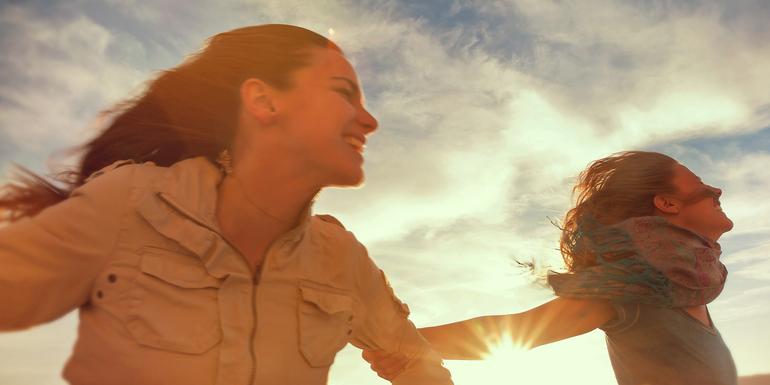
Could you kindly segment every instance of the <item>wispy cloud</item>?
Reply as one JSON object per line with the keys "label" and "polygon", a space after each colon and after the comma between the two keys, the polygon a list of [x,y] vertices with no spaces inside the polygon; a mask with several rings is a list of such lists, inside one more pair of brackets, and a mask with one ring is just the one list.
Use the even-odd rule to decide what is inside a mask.
{"label": "wispy cloud", "polygon": [[2,48],[5,53],[0,61],[0,138],[10,151],[1,153],[0,158],[4,163],[12,160],[30,163],[39,168],[47,153],[84,140],[89,133],[86,129],[98,111],[121,99],[144,79],[141,72],[108,56],[108,48],[115,43],[110,31],[86,17],[80,16],[67,19],[45,18],[34,11],[20,6],[7,5],[1,8],[0,21],[3,33]]}
{"label": "wispy cloud", "polygon": [[[48,152],[81,142],[95,113],[134,91],[156,71],[176,64],[208,35],[242,25],[270,22],[293,22],[325,34],[329,29],[359,70],[370,108],[382,124],[367,149],[367,185],[357,190],[329,190],[322,195],[316,210],[334,213],[367,244],[373,257],[388,272],[396,289],[411,305],[417,324],[443,322],[478,314],[519,310],[546,299],[550,292],[538,286],[515,265],[514,259],[539,258],[557,266],[558,230],[549,221],[561,217],[570,204],[569,190],[576,174],[592,160],[619,150],[638,148],[662,149],[678,158],[708,181],[725,188],[724,206],[737,225],[723,240],[732,277],[748,278],[716,304],[727,327],[757,310],[740,291],[761,291],[770,285],[761,256],[770,240],[770,206],[767,202],[770,150],[750,145],[770,123],[770,36],[765,23],[770,12],[766,2],[617,1],[549,2],[531,0],[414,2],[282,1],[170,2],[160,4],[114,0],[107,3],[88,2],[50,7],[35,3],[0,6],[0,46],[5,54],[0,59],[0,161],[42,162]],[[351,351],[339,358],[332,379],[338,383],[376,383]]]}

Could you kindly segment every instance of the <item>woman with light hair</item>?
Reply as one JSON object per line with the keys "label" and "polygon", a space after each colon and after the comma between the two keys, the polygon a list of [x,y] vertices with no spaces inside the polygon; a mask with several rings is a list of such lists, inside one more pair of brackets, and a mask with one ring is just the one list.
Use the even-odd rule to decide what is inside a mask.
{"label": "woman with light hair", "polygon": [[[549,283],[558,298],[530,310],[515,314],[485,316],[419,330],[444,359],[476,360],[486,356],[490,345],[507,338],[517,345],[530,348],[579,335],[598,328],[605,332],[608,351],[619,385],[656,384],[736,385],[737,381],[736,369],[730,353],[709,315],[707,304],[716,298],[722,290],[728,272],[719,260],[721,250],[717,240],[734,225],[720,207],[721,190],[703,183],[699,177],[670,157],[654,152],[628,151],[593,161],[580,175],[573,191],[578,194],[575,206],[568,211],[563,222],[560,247],[567,269],[566,273],[549,275]],[[368,350],[363,355],[382,378],[397,378],[405,363],[402,355]]]}

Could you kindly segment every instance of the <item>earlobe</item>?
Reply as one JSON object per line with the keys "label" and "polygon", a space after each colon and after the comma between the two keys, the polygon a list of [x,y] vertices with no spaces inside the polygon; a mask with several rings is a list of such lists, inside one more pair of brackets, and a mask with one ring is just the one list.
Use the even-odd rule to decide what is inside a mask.
{"label": "earlobe", "polygon": [[243,110],[253,117],[260,125],[265,126],[273,124],[275,121],[276,109],[274,104],[273,89],[263,81],[259,79],[251,78],[244,81],[241,86],[240,91],[241,103]]}
{"label": "earlobe", "polygon": [[259,123],[263,126],[269,126],[274,124],[276,120],[276,113],[275,115],[276,110],[274,106],[270,105],[267,112],[258,116],[257,117]]}
{"label": "earlobe", "polygon": [[680,209],[678,203],[664,196],[657,195],[653,198],[653,202],[656,209],[666,214],[678,214]]}

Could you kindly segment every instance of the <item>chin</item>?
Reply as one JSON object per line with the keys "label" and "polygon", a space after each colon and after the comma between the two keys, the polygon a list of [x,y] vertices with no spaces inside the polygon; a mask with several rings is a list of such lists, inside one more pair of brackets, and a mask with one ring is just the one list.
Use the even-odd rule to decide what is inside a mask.
{"label": "chin", "polygon": [[345,187],[352,188],[359,187],[363,185],[365,180],[365,176],[363,170],[359,169],[355,172],[349,172],[339,175],[333,179],[332,183],[329,183],[329,186],[338,187]]}
{"label": "chin", "polygon": [[734,224],[733,221],[728,218],[725,218],[725,221],[724,232],[727,232],[733,229]]}
{"label": "chin", "polygon": [[733,221],[726,217],[721,221],[721,225],[719,229],[718,235],[715,240],[715,241],[719,239],[725,233],[730,231],[733,227]]}

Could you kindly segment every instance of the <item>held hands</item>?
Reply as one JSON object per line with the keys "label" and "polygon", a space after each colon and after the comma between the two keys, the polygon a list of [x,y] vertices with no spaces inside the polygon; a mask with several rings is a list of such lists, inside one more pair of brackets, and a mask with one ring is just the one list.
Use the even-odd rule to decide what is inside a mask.
{"label": "held hands", "polygon": [[405,369],[409,362],[407,358],[404,354],[396,352],[391,353],[381,350],[374,351],[368,350],[363,350],[362,355],[364,360],[371,364],[370,368],[377,373],[379,377],[391,381],[399,375]]}

